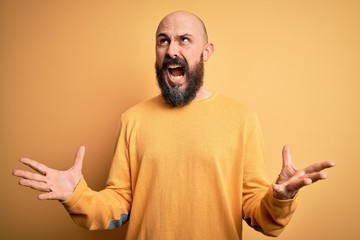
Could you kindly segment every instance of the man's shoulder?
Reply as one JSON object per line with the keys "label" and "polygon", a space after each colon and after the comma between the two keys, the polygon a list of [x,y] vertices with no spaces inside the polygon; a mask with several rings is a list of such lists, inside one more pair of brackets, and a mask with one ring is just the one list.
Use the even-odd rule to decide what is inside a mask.
{"label": "man's shoulder", "polygon": [[252,115],[256,114],[256,112],[253,108],[237,99],[227,96],[221,94],[217,94],[218,103],[222,109],[227,112],[246,115]]}
{"label": "man's shoulder", "polygon": [[160,94],[149,99],[142,101],[126,110],[123,114],[123,117],[131,118],[139,116],[150,113],[151,112],[158,108],[162,107],[164,104]]}

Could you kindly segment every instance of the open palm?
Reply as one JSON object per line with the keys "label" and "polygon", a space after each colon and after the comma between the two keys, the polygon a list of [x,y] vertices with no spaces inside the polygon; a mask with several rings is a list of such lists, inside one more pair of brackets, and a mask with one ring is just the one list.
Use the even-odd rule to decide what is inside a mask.
{"label": "open palm", "polygon": [[277,180],[273,185],[273,193],[276,198],[284,200],[293,198],[299,190],[303,187],[311,184],[317,181],[322,180],[327,178],[327,174],[320,172],[324,169],[334,167],[335,163],[330,161],[326,161],[318,163],[313,164],[303,169],[297,170],[294,168],[291,157],[290,147],[289,145],[285,145],[282,152],[283,163],[281,172]]}
{"label": "open palm", "polygon": [[74,191],[81,178],[82,174],[82,168],[83,160],[85,153],[85,147],[80,147],[77,152],[75,158],[74,163],[72,167],[65,171],[61,171],[54,169],[48,167],[36,161],[32,160],[28,158],[21,158],[19,161],[33,169],[38,173],[35,173],[23,170],[14,170],[13,173],[14,176],[20,177],[19,184],[23,186],[30,187],[36,190],[44,192],[38,195],[38,199],[43,200],[56,200],[65,201],[69,199]]}

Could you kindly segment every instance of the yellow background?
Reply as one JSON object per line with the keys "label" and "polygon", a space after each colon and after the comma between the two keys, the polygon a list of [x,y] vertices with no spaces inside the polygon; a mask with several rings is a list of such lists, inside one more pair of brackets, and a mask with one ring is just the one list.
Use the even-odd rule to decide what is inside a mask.
{"label": "yellow background", "polygon": [[[165,14],[178,9],[194,12],[202,18],[207,26],[210,40],[215,44],[215,52],[206,66],[206,87],[239,100],[255,108],[260,115],[266,144],[270,179],[275,179],[281,167],[281,149],[283,144],[291,143],[293,151],[293,159],[297,167],[304,167],[315,161],[334,160],[338,166],[328,171],[329,179],[304,189],[300,196],[300,204],[292,221],[278,239],[290,240],[345,239],[360,239],[359,203],[360,131],[360,2],[356,0],[260,1],[196,1],[192,0],[174,1],[80,1],[0,0],[0,141],[1,239],[122,239],[127,227],[111,231],[90,232],[76,226],[57,201],[38,201],[34,190],[18,187],[16,178],[11,176],[11,170],[22,167],[18,162],[19,156],[27,156],[59,169],[66,169],[72,164],[74,154],[79,145],[85,145],[87,150],[83,173],[92,189],[101,190],[104,186],[114,150],[120,114],[129,107],[158,93],[154,70],[154,34],[158,23]],[[245,226],[244,239],[269,239]]]}

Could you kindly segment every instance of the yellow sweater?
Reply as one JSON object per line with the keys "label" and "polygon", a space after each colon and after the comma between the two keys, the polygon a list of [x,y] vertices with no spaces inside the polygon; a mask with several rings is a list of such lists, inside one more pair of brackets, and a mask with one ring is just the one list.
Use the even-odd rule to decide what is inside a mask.
{"label": "yellow sweater", "polygon": [[123,114],[121,120],[121,129],[106,188],[99,192],[91,190],[82,178],[72,197],[63,204],[76,223],[89,229],[111,229],[120,226],[129,220],[127,239],[183,240],[188,239],[217,239],[221,240],[242,239],[242,218],[251,226],[267,235],[277,236],[289,221],[295,209],[296,204],[294,200],[282,201],[274,198],[267,180],[262,137],[257,115],[242,104],[215,93],[213,96],[205,100],[193,102],[183,108],[172,108],[165,104],[160,96],[134,106]]}

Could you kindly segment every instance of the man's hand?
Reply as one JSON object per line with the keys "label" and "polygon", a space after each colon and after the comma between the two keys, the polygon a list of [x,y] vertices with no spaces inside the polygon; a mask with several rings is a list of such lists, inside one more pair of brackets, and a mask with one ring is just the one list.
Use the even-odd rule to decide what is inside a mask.
{"label": "man's hand", "polygon": [[39,200],[56,200],[65,201],[69,199],[73,193],[82,176],[82,168],[83,160],[85,153],[85,147],[80,147],[76,153],[75,160],[73,166],[69,169],[65,171],[59,171],[55,169],[50,168],[40,163],[30,159],[26,158],[21,158],[19,161],[33,169],[39,173],[37,173],[21,170],[14,170],[13,173],[14,176],[20,177],[19,184],[23,186],[30,187],[36,190],[43,192],[45,192],[37,196]]}
{"label": "man's hand", "polygon": [[274,197],[283,200],[290,199],[294,197],[299,190],[303,187],[311,184],[319,180],[327,179],[327,174],[320,172],[326,168],[330,168],[335,166],[335,162],[327,161],[313,164],[305,168],[300,170],[296,170],[293,165],[291,158],[290,145],[285,145],[282,152],[283,164],[281,172],[277,180],[273,185],[273,193]]}

